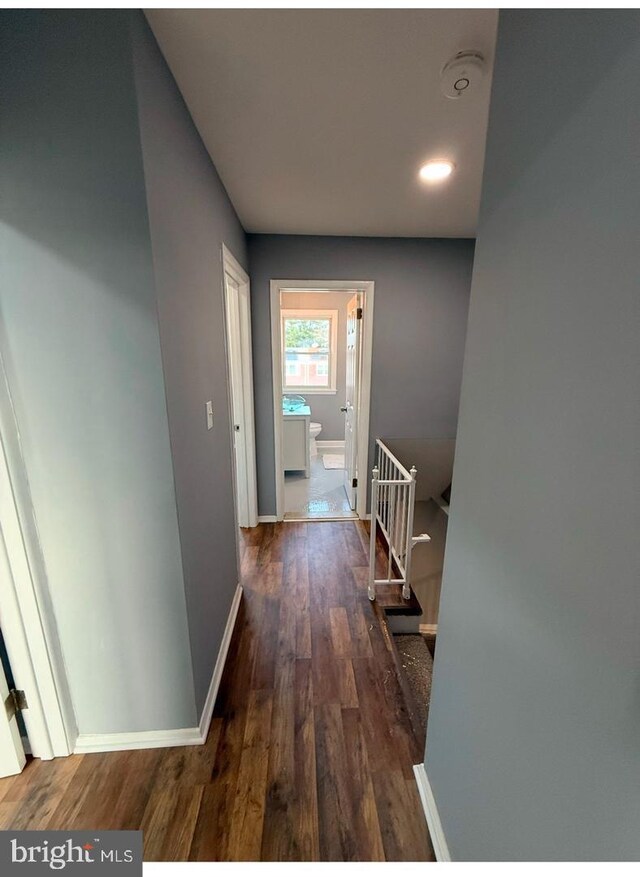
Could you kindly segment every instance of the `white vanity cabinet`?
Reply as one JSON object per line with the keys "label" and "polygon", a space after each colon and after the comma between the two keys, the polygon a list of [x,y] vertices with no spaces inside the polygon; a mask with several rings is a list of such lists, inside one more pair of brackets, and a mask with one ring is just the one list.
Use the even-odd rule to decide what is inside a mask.
{"label": "white vanity cabinet", "polygon": [[310,441],[309,434],[311,413],[309,406],[303,406],[293,411],[283,411],[282,446],[283,471],[305,471],[305,477],[310,478]]}

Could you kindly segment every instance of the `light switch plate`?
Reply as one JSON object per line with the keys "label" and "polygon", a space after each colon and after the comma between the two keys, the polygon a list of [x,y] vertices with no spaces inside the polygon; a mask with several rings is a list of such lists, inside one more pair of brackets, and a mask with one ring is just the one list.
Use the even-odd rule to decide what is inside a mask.
{"label": "light switch plate", "polygon": [[212,401],[208,401],[206,404],[207,428],[209,430],[213,428],[213,410]]}

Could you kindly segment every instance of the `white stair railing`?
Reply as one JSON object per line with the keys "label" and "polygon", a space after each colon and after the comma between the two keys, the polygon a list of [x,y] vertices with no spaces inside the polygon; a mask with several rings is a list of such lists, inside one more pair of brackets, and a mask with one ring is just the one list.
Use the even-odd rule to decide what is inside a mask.
{"label": "white stair railing", "polygon": [[[376,599],[376,585],[397,584],[402,585],[402,597],[408,600],[410,595],[412,548],[419,542],[431,541],[428,534],[413,535],[414,508],[417,469],[407,470],[379,438],[376,443],[376,463],[372,475],[370,553],[368,596],[371,601]],[[376,540],[378,527],[387,543],[388,551],[386,578],[376,578]]]}

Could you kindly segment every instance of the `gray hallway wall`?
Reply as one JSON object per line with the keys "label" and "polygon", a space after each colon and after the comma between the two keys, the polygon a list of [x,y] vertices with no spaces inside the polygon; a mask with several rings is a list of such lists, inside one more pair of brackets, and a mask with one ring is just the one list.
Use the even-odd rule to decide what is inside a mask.
{"label": "gray hallway wall", "polygon": [[[241,264],[247,265],[245,234],[142,13],[133,13],[133,40],[136,83],[162,353],[177,503],[192,659],[198,714],[203,708],[238,579],[226,363],[223,300],[222,243],[226,245]],[[214,429],[206,429],[205,402],[213,401]]]}
{"label": "gray hallway wall", "polygon": [[473,240],[405,239],[248,235],[251,282],[259,509],[261,515],[275,514],[275,489],[269,280],[276,279],[375,280],[375,301],[370,439],[378,436],[429,437],[450,437],[455,436],[474,246]]}
{"label": "gray hallway wall", "polygon": [[97,734],[194,727],[196,714],[171,456],[129,30],[129,11],[6,11],[0,14],[0,67],[4,101],[0,118],[1,226],[0,343],[6,364],[59,633],[80,734]]}
{"label": "gray hallway wall", "polygon": [[640,856],[640,703],[638,692],[640,661],[640,503],[640,296],[639,199],[640,15],[637,11],[501,11],[482,203],[475,261],[454,476],[425,764],[454,860],[638,860]]}
{"label": "gray hallway wall", "polygon": [[[200,718],[238,578],[234,519],[222,293],[222,241],[244,265],[247,261],[245,235],[141,11],[65,10],[1,12],[2,76],[6,100],[1,117],[2,228],[1,351],[7,366],[51,594],[80,734],[102,734],[195,727]],[[205,401],[214,401],[215,429],[206,430]]]}

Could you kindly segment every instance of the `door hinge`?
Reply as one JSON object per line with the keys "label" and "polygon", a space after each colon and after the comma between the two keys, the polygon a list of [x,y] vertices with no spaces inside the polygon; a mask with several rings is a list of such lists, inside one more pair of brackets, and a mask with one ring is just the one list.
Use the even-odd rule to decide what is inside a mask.
{"label": "door hinge", "polygon": [[352,481],[352,488],[357,488],[358,484],[358,480],[357,478],[353,478]]}
{"label": "door hinge", "polygon": [[363,309],[362,307],[358,307],[357,310],[357,319],[360,320],[363,318]]}
{"label": "door hinge", "polygon": [[27,709],[28,706],[24,690],[11,689],[5,701],[5,708],[8,720],[10,721],[17,713]]}

